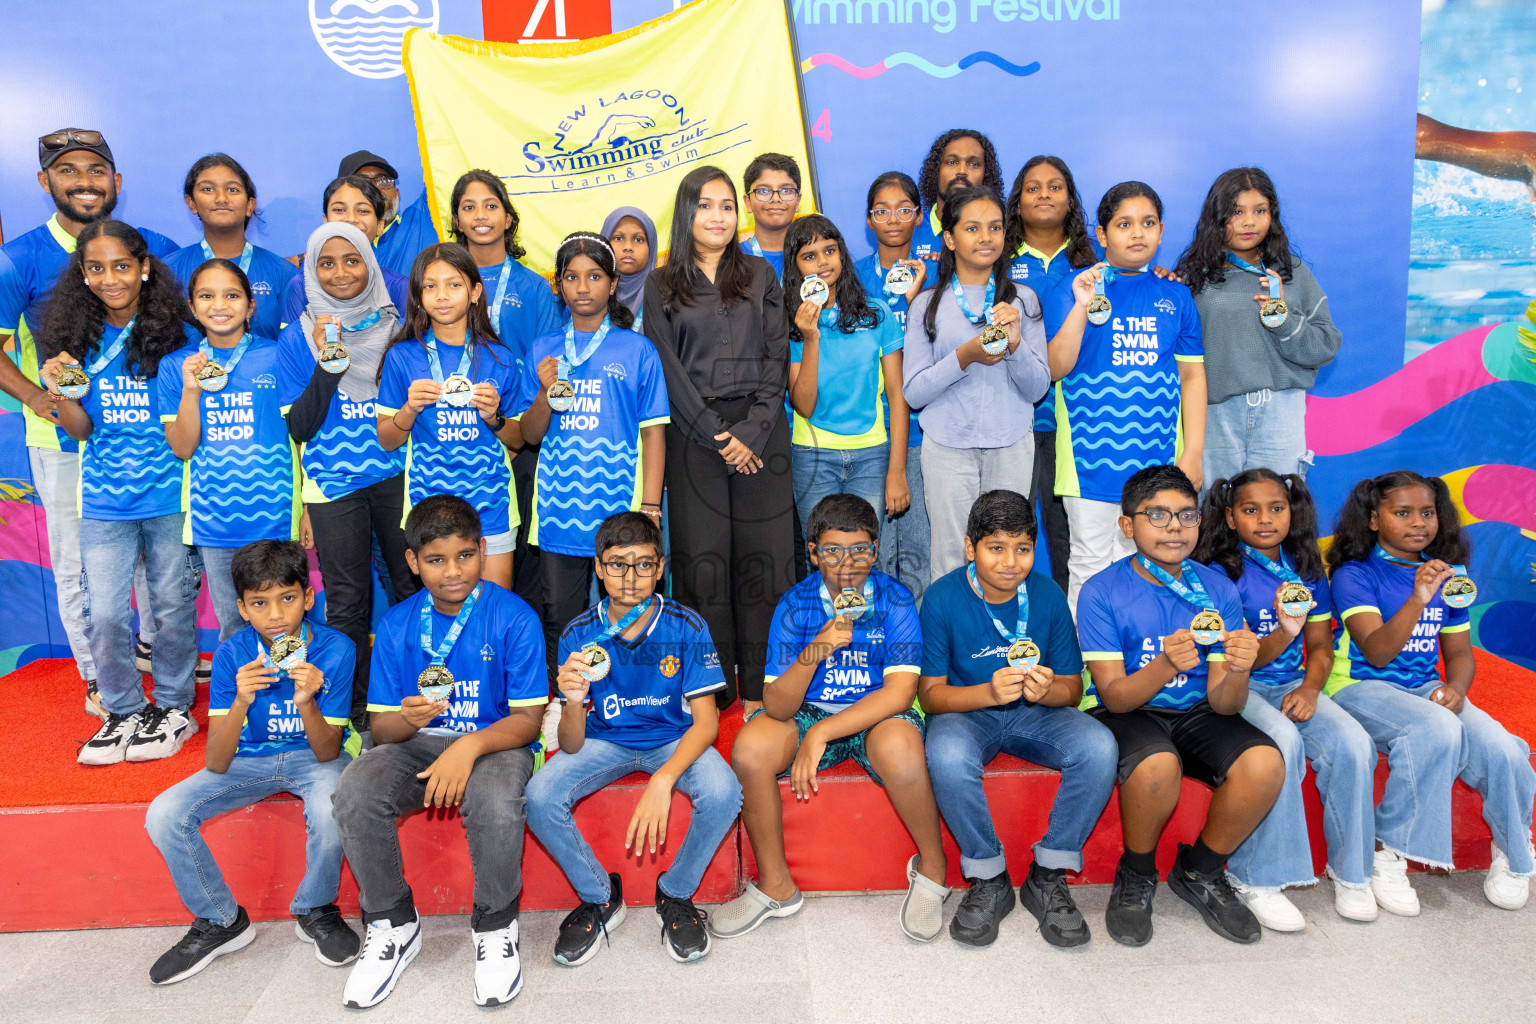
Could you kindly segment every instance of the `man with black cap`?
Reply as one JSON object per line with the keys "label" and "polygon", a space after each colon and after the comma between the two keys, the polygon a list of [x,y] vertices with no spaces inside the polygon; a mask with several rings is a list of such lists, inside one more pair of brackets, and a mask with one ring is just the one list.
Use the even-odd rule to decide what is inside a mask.
{"label": "man with black cap", "polygon": [[347,155],[340,161],[337,177],[356,175],[370,180],[385,195],[386,207],[382,220],[385,226],[375,244],[375,254],[382,267],[408,277],[414,260],[422,249],[440,240],[433,225],[426,191],[404,212],[399,211],[398,173],[392,164],[374,153],[364,150]]}
{"label": "man with black cap", "polygon": [[[66,128],[40,137],[38,183],[54,202],[57,211],[48,222],[0,246],[0,349],[16,343],[20,365],[0,357],[0,389],[22,403],[34,486],[44,508],[60,617],[81,677],[87,682],[86,711],[105,718],[95,694],[95,669],[85,636],[77,512],[78,445],[57,423],[51,398],[38,382],[39,359],[36,344],[54,282],[74,251],[76,237],[89,223],[109,218],[117,204],[122,183],[111,152],[100,131]],[[154,631],[141,570],[135,586],[142,623],[138,653],[145,657]],[[178,243],[153,231],[138,228],[150,250],[162,258],[179,249]]]}

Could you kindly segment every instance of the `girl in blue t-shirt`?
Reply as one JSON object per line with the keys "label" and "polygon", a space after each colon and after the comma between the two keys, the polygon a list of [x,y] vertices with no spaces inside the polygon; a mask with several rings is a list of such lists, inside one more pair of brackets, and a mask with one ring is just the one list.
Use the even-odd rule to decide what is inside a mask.
{"label": "girl in blue t-shirt", "polygon": [[511,590],[516,528],[520,521],[511,470],[511,452],[522,445],[517,424],[507,415],[515,410],[518,388],[517,362],[491,326],[479,272],[468,250],[455,243],[441,243],[424,248],[413,262],[407,316],[386,351],[379,370],[378,431],[380,447],[392,452],[407,444],[405,516],[414,504],[433,494],[452,494],[469,501],[480,517],[484,542],[483,577]]}
{"label": "girl in blue t-shirt", "polygon": [[1357,482],[1341,510],[1329,554],[1334,605],[1342,627],[1327,693],[1362,725],[1389,760],[1389,777],[1376,817],[1373,893],[1380,907],[1399,915],[1417,916],[1420,904],[1406,877],[1407,860],[1452,869],[1452,785],[1458,776],[1483,797],[1483,816],[1493,833],[1492,862],[1484,884],[1484,895],[1496,906],[1518,910],[1528,899],[1529,876],[1536,872],[1531,845],[1532,809],[1536,783],[1527,745],[1466,698],[1474,677],[1467,569],[1471,551],[1445,481],[1404,470]]}
{"label": "girl in blue t-shirt", "polygon": [[[61,426],[80,443],[80,547],[91,628],[87,632],[106,720],[79,753],[79,762],[94,765],[159,759],[174,754],[197,728],[189,712],[195,695],[197,566],[182,538],[181,467],[160,426],[156,378],[164,358],[196,337],[173,273],[150,253],[142,235],[122,222],[103,220],[87,225],[57,282],[40,347],[48,357],[39,374],[53,397]],[[135,568],[142,555],[158,630],[153,650],[154,703],[148,705],[134,661],[130,598]],[[79,396],[81,370],[89,377],[89,391]]]}
{"label": "girl in blue t-shirt", "polygon": [[[849,260],[843,236],[825,216],[812,214],[794,221],[786,235],[784,284],[790,331],[789,398],[794,411],[791,445],[796,507],[805,531],[811,511],[822,498],[835,493],[852,493],[888,515],[900,515],[911,504],[906,481],[908,407],[901,391],[903,332],[883,300],[868,294]],[[826,286],[824,301],[807,301],[800,295],[806,279],[815,276]],[[887,400],[893,413],[888,435],[884,404]]]}
{"label": "girl in blue t-shirt", "polygon": [[182,507],[187,516],[182,539],[198,547],[219,624],[221,643],[243,627],[230,566],[235,550],[257,540],[293,540],[299,514],[296,453],[287,431],[277,384],[278,345],[274,339],[257,336],[250,322],[255,307],[248,276],[231,260],[210,259],[190,273],[189,298],[201,338],[166,358],[158,378],[159,403],[166,439],[176,456],[185,461]]}
{"label": "girl in blue t-shirt", "polygon": [[1300,476],[1258,467],[1213,483],[1203,503],[1201,537],[1193,558],[1224,570],[1237,585],[1247,623],[1260,639],[1243,716],[1274,739],[1285,759],[1288,780],[1270,814],[1228,860],[1235,888],[1263,925],[1277,931],[1300,931],[1305,925],[1300,911],[1280,892],[1283,886],[1311,884],[1314,875],[1301,789],[1309,757],[1316,769],[1337,912],[1348,920],[1371,921],[1378,915],[1369,880],[1374,847],[1373,774],[1378,759],[1373,742],[1360,725],[1322,692],[1333,662],[1329,587],[1317,541],[1315,503]]}

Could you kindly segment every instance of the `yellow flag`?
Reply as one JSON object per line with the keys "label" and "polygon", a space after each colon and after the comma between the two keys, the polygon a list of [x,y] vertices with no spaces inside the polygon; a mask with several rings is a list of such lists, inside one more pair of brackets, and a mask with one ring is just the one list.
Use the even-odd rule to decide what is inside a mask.
{"label": "yellow flag", "polygon": [[[555,247],[571,230],[599,230],[607,213],[624,204],[645,209],[656,221],[661,248],[666,247],[677,183],[690,169],[711,164],[725,169],[742,188],[741,174],[753,156],[770,151],[790,155],[806,169],[808,148],[785,5],[779,0],[701,0],[627,31],[573,43],[508,44],[484,42],[411,30],[405,37],[403,56],[415,109],[426,181],[440,237],[451,238],[449,213],[453,184],[465,170],[488,169],[504,182],[520,218],[519,238],[531,269],[551,273]],[[816,209],[809,173],[801,213]]]}

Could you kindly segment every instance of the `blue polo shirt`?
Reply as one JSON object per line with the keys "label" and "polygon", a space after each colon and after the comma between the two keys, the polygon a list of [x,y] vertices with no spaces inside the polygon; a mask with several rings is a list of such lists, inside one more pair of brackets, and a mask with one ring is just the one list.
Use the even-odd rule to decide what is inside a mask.
{"label": "blue polo shirt", "polygon": [[[836,450],[853,450],[873,447],[886,443],[889,411],[885,399],[885,382],[882,358],[903,349],[904,337],[900,325],[886,304],[872,293],[867,300],[878,316],[877,324],[845,333],[837,327],[837,307],[822,310],[819,320],[817,399],[813,415],[808,418],[794,412],[792,442],[797,445]],[[804,342],[790,339],[790,363],[799,365],[803,358]]]}
{"label": "blue polo shirt", "polygon": [[[908,304],[904,295],[893,296],[883,291],[887,269],[880,266],[878,252],[874,252],[854,262],[854,269],[869,296],[881,299],[886,305],[904,335]],[[918,411],[911,411],[908,439],[908,448],[921,446],[922,436]],[[884,421],[889,435],[889,404],[882,392],[882,402]]]}
{"label": "blue polo shirt", "polygon": [[[1007,643],[998,631],[987,609],[1011,631],[1017,624],[1017,597],[1000,604],[986,603],[971,587],[964,566],[936,580],[924,594],[920,618],[923,643],[922,676],[947,677],[949,686],[987,685],[996,671],[1007,666]],[[1041,650],[1041,664],[1059,675],[1078,675],[1084,670],[1075,627],[1064,595],[1052,579],[1033,571],[1024,580],[1029,601],[1028,636]],[[1025,703],[1022,697],[1014,704]]]}
{"label": "blue polo shirt", "polygon": [[[1242,574],[1236,582],[1247,624],[1261,640],[1279,627],[1274,608],[1275,594],[1285,582],[1250,558],[1243,557]],[[1267,686],[1286,684],[1300,680],[1304,674],[1303,657],[1304,645],[1304,632],[1293,639],[1275,660],[1264,666],[1254,668],[1250,674],[1251,682]],[[1312,593],[1315,606],[1307,616],[1307,622],[1328,621],[1332,618],[1331,590],[1326,578],[1302,580]],[[1282,551],[1282,558],[1287,567],[1294,570],[1294,566]]]}
{"label": "blue polo shirt", "polygon": [[[1023,242],[1012,258],[1009,277],[1017,285],[1027,287],[1034,291],[1044,307],[1052,293],[1072,280],[1082,268],[1072,268],[1067,255],[1071,243],[1065,242],[1055,253],[1047,255]],[[1055,406],[1055,388],[1054,384],[1036,405],[1034,431],[1054,431],[1056,427]],[[1048,331],[1047,342],[1051,335]]]}
{"label": "blue polo shirt", "polygon": [[[255,314],[251,320],[251,331],[260,337],[276,338],[283,324],[282,299],[291,281],[300,274],[298,269],[285,258],[267,249],[253,245],[250,263],[245,269],[255,301]],[[203,240],[174,252],[166,261],[179,280],[184,292],[189,286],[192,273],[210,257],[204,251]]]}
{"label": "blue polo shirt", "polygon": [[1385,666],[1375,667],[1358,648],[1343,622],[1352,614],[1362,611],[1376,611],[1384,622],[1394,616],[1412,596],[1416,567],[1390,562],[1374,552],[1364,560],[1345,563],[1334,572],[1331,583],[1333,607],[1336,611],[1335,638],[1337,644],[1334,665],[1324,692],[1331,694],[1363,678],[1384,681],[1409,690],[1440,679],[1440,634],[1470,631],[1470,609],[1456,609],[1446,605],[1439,591],[1424,608],[1403,650]]}
{"label": "blue polo shirt", "polygon": [[942,233],[937,206],[931,206],[920,218],[911,240],[911,258],[930,260],[930,278],[937,259],[943,248]]}
{"label": "blue polo shirt", "polygon": [[[294,685],[287,673],[280,673],[277,681],[257,693],[248,709],[234,756],[263,756],[310,749],[302,718],[293,702]],[[325,681],[315,699],[323,719],[330,724],[344,727],[349,723],[356,647],[348,637],[333,628],[305,621],[306,661],[320,669]],[[248,625],[218,646],[213,659],[208,712],[210,718],[228,714],[237,696],[236,674],[270,646]]]}
{"label": "blue polo shirt", "polygon": [[[837,706],[851,704],[881,687],[886,674],[909,672],[919,674],[923,655],[923,639],[917,610],[911,592],[891,576],[872,570],[869,577],[874,581],[873,607],[853,623],[852,642],[818,664],[803,701]],[[787,591],[777,604],[770,628],[764,684],[771,684],[794,664],[831,617],[825,610],[821,597],[822,577],[816,572]]]}
{"label": "blue polo shirt", "polygon": [[[557,300],[548,279],[513,260],[507,269],[508,281],[498,310],[490,308],[491,315],[501,341],[513,352],[516,365],[521,374],[535,340],[564,326],[569,319],[568,309]],[[479,268],[488,307],[494,307],[504,263]]]}
{"label": "blue polo shirt", "polygon": [[[431,216],[428,191],[425,189],[413,203],[399,212],[395,219],[385,229],[375,243],[376,258],[383,268],[408,278],[415,259],[421,250],[440,241]],[[404,314],[404,306],[399,308]]]}

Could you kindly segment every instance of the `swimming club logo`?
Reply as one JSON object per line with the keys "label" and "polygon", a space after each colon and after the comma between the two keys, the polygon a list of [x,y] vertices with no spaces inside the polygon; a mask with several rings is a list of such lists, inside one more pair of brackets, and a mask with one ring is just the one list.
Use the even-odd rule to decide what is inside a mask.
{"label": "swimming club logo", "polygon": [[255,376],[252,380],[253,387],[264,389],[276,389],[276,384],[275,375],[265,372]]}
{"label": "swimming club logo", "polygon": [[495,650],[491,645],[487,643],[479,650],[483,661],[489,662],[495,657]]}
{"label": "swimming club logo", "polygon": [[681,663],[679,658],[675,655],[669,655],[660,660],[658,667],[661,673],[668,678],[675,677],[680,670]]}
{"label": "swimming club logo", "polygon": [[712,123],[696,97],[681,97],[659,89],[634,88],[590,96],[567,108],[567,114],[534,137],[522,141],[520,148],[524,163],[520,171],[503,177],[510,194],[521,195],[571,191],[615,185],[714,160],[724,152],[751,144],[746,122],[723,127]]}
{"label": "swimming club logo", "polygon": [[313,34],[325,54],[336,64],[352,74],[363,78],[386,79],[403,74],[401,55],[404,36],[410,28],[421,28],[435,33],[439,23],[438,0],[309,0],[309,18]]}
{"label": "swimming club logo", "polygon": [[619,362],[613,362],[604,366],[604,371],[608,376],[624,381],[627,377],[627,373],[624,367]]}
{"label": "swimming club logo", "polygon": [[1165,298],[1161,298],[1154,303],[1154,307],[1169,315],[1176,315],[1177,310],[1174,304],[1169,300]]}

